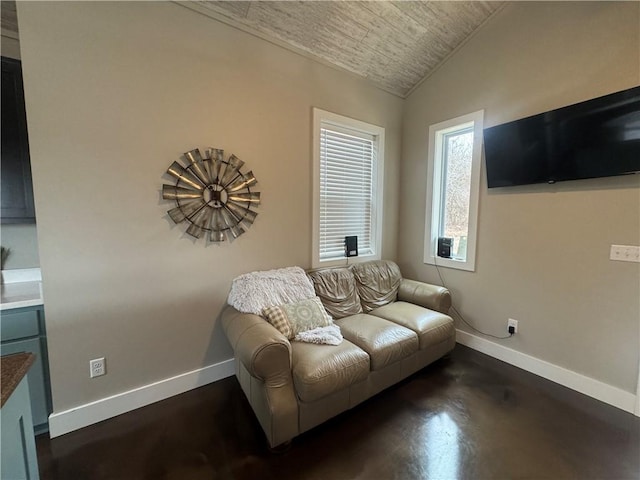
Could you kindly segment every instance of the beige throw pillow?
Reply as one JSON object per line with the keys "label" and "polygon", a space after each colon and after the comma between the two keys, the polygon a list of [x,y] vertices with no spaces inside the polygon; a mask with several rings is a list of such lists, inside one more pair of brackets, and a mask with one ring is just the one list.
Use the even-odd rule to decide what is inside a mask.
{"label": "beige throw pillow", "polygon": [[331,317],[327,314],[319,298],[314,297],[309,299],[303,300],[298,302],[264,308],[262,314],[266,319],[288,339],[293,339],[298,333],[320,327],[325,327],[333,324]]}

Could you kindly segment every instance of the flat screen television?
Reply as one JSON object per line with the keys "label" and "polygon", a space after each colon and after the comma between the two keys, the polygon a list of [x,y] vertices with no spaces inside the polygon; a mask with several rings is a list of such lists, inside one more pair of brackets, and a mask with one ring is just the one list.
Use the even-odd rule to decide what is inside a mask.
{"label": "flat screen television", "polygon": [[484,129],[484,146],[488,188],[501,187],[601,177],[639,173],[640,169],[640,86],[489,128]]}

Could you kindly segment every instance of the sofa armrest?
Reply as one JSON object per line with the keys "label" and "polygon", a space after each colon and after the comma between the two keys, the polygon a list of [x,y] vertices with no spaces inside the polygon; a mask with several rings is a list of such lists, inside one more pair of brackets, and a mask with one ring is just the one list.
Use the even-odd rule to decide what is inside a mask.
{"label": "sofa armrest", "polygon": [[236,359],[236,375],[245,394],[264,431],[270,446],[274,447],[290,440],[300,433],[298,425],[298,406],[293,384],[291,360],[292,356],[291,344],[286,337],[260,316],[242,313],[227,305],[221,315],[222,326],[234,351]]}
{"label": "sofa armrest", "polygon": [[241,362],[250,374],[271,386],[278,386],[291,381],[291,345],[287,338],[260,316],[252,314],[242,313],[227,305],[222,314],[222,326],[233,349],[237,360]]}
{"label": "sofa armrest", "polygon": [[451,298],[449,290],[444,287],[407,279],[402,279],[398,291],[398,300],[413,303],[442,313],[447,314],[451,305]]}

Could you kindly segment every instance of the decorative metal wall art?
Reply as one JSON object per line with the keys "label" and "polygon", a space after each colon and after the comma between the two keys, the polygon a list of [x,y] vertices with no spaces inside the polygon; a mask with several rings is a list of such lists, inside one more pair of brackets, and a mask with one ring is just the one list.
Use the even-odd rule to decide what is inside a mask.
{"label": "decorative metal wall art", "polygon": [[175,185],[162,184],[162,195],[165,200],[175,200],[176,206],[166,212],[176,224],[183,222],[189,223],[186,233],[196,238],[208,233],[211,242],[222,242],[227,240],[231,242],[245,232],[253,223],[258,213],[250,209],[260,204],[260,193],[250,189],[258,182],[252,172],[242,173],[244,162],[233,154],[225,161],[223,149],[210,148],[205,151],[205,158],[202,157],[198,148],[185,153],[186,165],[174,161],[166,172],[177,180]]}

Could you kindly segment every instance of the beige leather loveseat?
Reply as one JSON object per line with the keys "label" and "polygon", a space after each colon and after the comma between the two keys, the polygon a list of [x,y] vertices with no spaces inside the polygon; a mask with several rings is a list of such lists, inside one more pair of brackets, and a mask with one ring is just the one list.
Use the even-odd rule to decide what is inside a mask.
{"label": "beige leather loveseat", "polygon": [[445,288],[402,278],[398,265],[388,261],[373,261],[345,267],[316,270],[307,272],[325,308],[340,328],[345,341],[336,346],[290,341],[261,316],[239,312],[228,305],[222,315],[222,325],[235,353],[237,378],[265,433],[271,447],[275,447],[354,406],[438,359],[454,348],[455,332],[453,321],[447,314],[451,304],[449,291]]}

